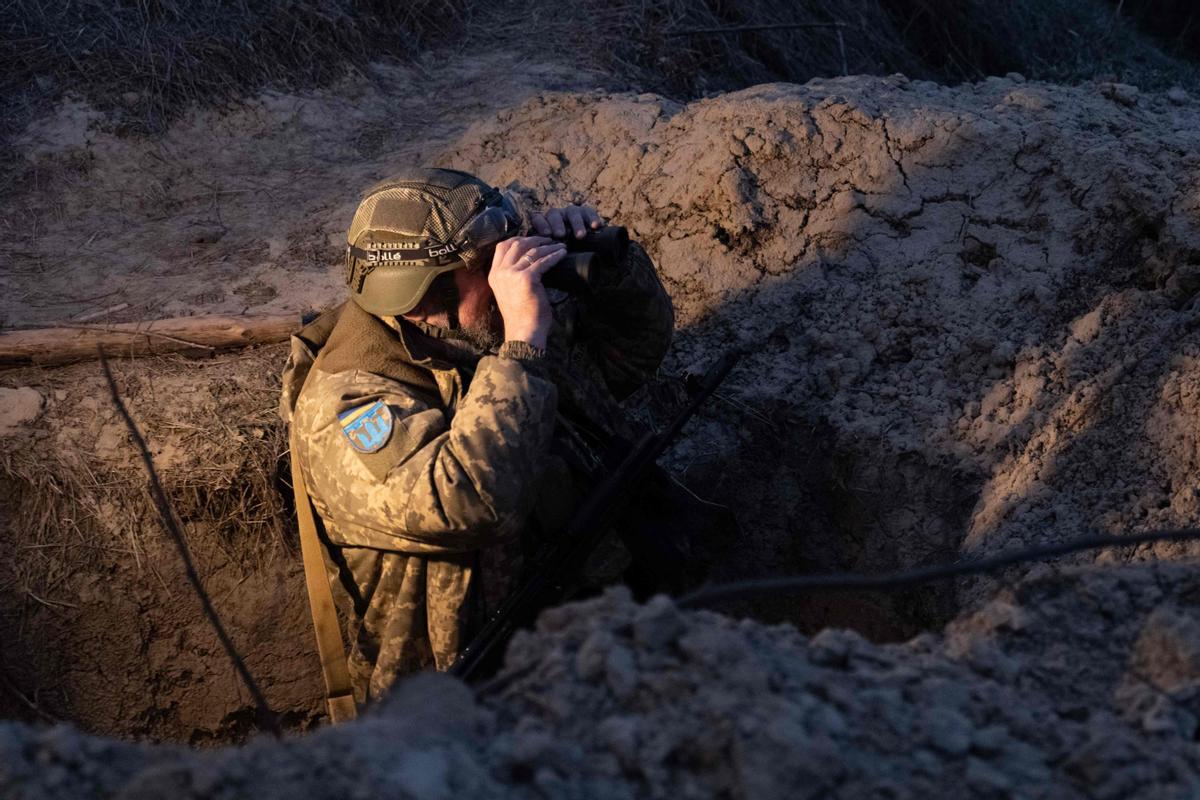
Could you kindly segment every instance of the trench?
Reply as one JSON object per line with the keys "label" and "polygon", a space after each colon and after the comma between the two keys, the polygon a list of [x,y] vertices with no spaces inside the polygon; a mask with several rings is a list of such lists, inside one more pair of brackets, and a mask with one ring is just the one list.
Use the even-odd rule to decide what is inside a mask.
{"label": "trench", "polygon": [[[6,642],[0,654],[0,717],[42,724],[69,722],[89,732],[132,739],[207,745],[244,741],[256,732],[253,708],[187,585],[175,550],[148,524],[136,555],[118,542],[104,542],[105,533],[86,521],[51,548],[23,548],[12,527],[5,526],[0,553],[4,561],[0,599],[0,634]],[[310,630],[302,595],[302,573],[288,549],[278,545],[270,550],[227,539],[230,532],[181,513],[189,543],[209,593],[255,677],[267,688],[272,706],[282,714],[282,726],[301,731],[316,722],[319,677],[308,670]],[[0,489],[0,500],[21,503],[29,488],[9,478]],[[72,505],[63,511],[79,513]]]}
{"label": "trench", "polygon": [[[721,582],[763,577],[843,572],[878,574],[957,560],[983,478],[917,452],[897,453],[884,442],[840,437],[829,426],[803,419],[782,400],[773,406],[738,418],[743,438],[733,454],[688,466],[685,476],[690,486],[704,497],[735,509],[739,527],[712,556],[706,580]],[[925,631],[938,630],[960,613],[959,592],[951,580],[894,592],[837,591],[768,596],[720,604],[720,611],[772,623],[787,622],[809,635],[828,627],[849,628],[876,642],[904,641]]]}
{"label": "trench", "polygon": [[[0,543],[0,634],[7,643],[0,657],[0,717],[33,722],[69,721],[90,732],[121,737],[206,745],[242,741],[254,732],[248,699],[186,586],[178,560],[156,526],[140,481],[129,482],[123,501],[143,506],[135,555],[87,512],[105,507],[103,497],[73,497],[67,492],[89,492],[79,480],[40,485],[10,471],[0,481],[4,528]],[[735,511],[736,529],[705,543],[703,578],[714,581],[773,575],[838,571],[881,572],[954,558],[973,505],[979,482],[913,453],[893,454],[877,443],[838,441],[832,429],[804,420],[782,399],[773,406],[739,418],[740,438],[733,452],[671,466],[694,492]],[[319,720],[320,688],[298,556],[288,538],[267,540],[231,523],[230,508],[265,509],[277,514],[293,511],[270,448],[249,454],[263,463],[240,463],[232,474],[243,478],[175,492],[174,497],[208,591],[272,706],[292,729],[306,729]],[[790,622],[809,635],[829,626],[854,628],[875,641],[897,641],[943,625],[957,610],[954,586],[934,585],[901,594],[848,593],[764,598],[719,610],[772,622]],[[197,383],[226,377],[219,368],[198,362],[190,368]],[[73,530],[30,530],[33,510],[51,527],[73,519]],[[716,399],[695,424],[728,414]],[[199,454],[179,468],[204,470],[204,458]],[[80,368],[67,368],[60,380],[78,383]],[[151,427],[146,432],[152,444],[166,433]],[[57,411],[66,417],[78,412],[67,403]],[[243,480],[247,472],[264,476],[259,482]]]}

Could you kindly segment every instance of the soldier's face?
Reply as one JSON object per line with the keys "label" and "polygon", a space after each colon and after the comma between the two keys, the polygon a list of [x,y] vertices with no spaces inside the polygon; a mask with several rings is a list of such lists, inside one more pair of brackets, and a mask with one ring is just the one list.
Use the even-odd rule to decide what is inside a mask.
{"label": "soldier's face", "polygon": [[459,323],[466,330],[476,335],[490,339],[503,335],[503,322],[495,302],[494,296],[488,282],[486,269],[459,269],[454,271],[455,280],[460,299],[459,308]]}

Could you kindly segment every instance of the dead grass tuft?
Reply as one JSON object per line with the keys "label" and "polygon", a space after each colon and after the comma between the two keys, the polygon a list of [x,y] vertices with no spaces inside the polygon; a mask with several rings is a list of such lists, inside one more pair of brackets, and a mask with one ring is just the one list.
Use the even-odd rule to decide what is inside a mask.
{"label": "dead grass tuft", "polygon": [[131,3],[120,0],[12,0],[0,3],[0,94],[28,102],[67,90],[79,92],[100,108],[118,113],[124,125],[133,130],[160,131],[180,110],[199,100],[211,102],[235,98],[267,83],[286,86],[324,83],[365,64],[373,57],[412,52],[460,27],[466,0],[417,0],[401,3],[372,0],[153,0]]}
{"label": "dead grass tuft", "polygon": [[770,81],[804,82],[814,77],[902,72],[910,77],[954,83],[1017,71],[1031,78],[1071,83],[1094,78],[1125,80],[1149,89],[1196,81],[1196,65],[1164,52],[1157,43],[1138,31],[1135,21],[1104,0],[1017,0],[1008,4],[974,0],[845,0],[834,3],[805,0],[790,3],[714,0],[618,0],[608,4],[564,3],[553,0],[513,0],[476,11],[476,27],[505,42],[531,41],[531,47],[544,49],[547,41],[571,60],[613,72],[633,88],[650,89],[683,99]]}
{"label": "dead grass tuft", "polygon": [[[266,348],[233,358],[197,362],[180,357],[130,360],[115,364],[118,383],[155,457],[165,489],[187,533],[222,551],[229,562],[245,568],[260,568],[277,555],[290,550],[289,528],[291,511],[282,482],[287,449],[285,430],[276,415],[277,365],[284,358],[279,348]],[[4,527],[17,535],[5,537],[5,548],[14,551],[0,574],[0,592],[14,592],[53,607],[56,602],[55,589],[88,554],[101,550],[141,569],[153,569],[146,559],[148,537],[163,536],[148,493],[146,476],[131,442],[119,427],[92,363],[55,370],[24,370],[5,374],[5,384],[33,385],[52,399],[46,414],[29,431],[0,441],[0,502],[5,510]]]}
{"label": "dead grass tuft", "polygon": [[616,0],[607,4],[577,0],[417,0],[398,4],[377,0],[155,0],[135,3],[113,0],[0,0],[0,110],[0,135],[27,119],[41,104],[70,90],[82,95],[131,131],[157,131],[192,104],[229,101],[269,84],[285,87],[325,84],[380,57],[409,58],[433,46],[525,48],[541,57],[554,50],[566,62],[609,72],[616,83],[687,98],[768,81],[804,82],[814,77],[902,72],[912,77],[952,83],[1016,70],[1032,78],[1071,82],[1103,76],[1151,88],[1196,81],[1196,65],[1180,59],[1200,43],[1196,12],[1182,0],[1017,0],[1005,4],[979,0],[799,0],[788,4],[761,0]]}

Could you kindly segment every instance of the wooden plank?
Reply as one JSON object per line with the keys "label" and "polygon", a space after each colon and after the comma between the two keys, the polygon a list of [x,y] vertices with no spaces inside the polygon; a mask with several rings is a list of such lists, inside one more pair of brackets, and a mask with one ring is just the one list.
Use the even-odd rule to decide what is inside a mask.
{"label": "wooden plank", "polygon": [[19,330],[0,333],[0,366],[51,365],[94,359],[101,348],[107,357],[132,357],[177,352],[199,354],[221,350],[284,341],[302,326],[301,314],[242,316],[199,316],[109,325],[65,324],[50,328]]}

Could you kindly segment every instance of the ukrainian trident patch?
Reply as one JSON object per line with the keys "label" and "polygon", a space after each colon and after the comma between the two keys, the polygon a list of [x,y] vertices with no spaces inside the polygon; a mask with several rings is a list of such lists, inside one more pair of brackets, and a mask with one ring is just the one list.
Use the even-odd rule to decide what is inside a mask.
{"label": "ukrainian trident patch", "polygon": [[394,426],[392,413],[384,401],[380,400],[371,404],[347,411],[338,416],[344,434],[356,451],[363,453],[374,453],[383,448],[388,442]]}

